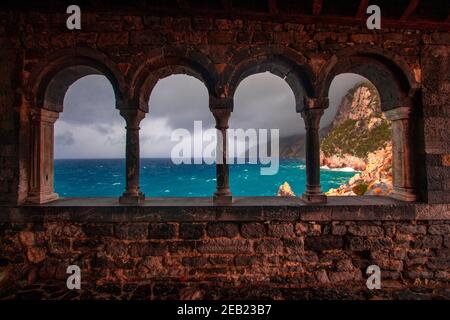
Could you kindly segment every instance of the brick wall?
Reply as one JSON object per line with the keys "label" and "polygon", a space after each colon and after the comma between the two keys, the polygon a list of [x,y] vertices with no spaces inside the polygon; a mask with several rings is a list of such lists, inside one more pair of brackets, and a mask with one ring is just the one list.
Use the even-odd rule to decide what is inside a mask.
{"label": "brick wall", "polygon": [[[10,221],[3,220],[0,226],[0,263],[2,274],[0,297],[85,298],[117,297],[124,298],[266,298],[296,298],[308,293],[310,298],[337,298],[345,296],[360,299],[378,297],[390,298],[433,297],[447,294],[450,280],[450,227],[448,206],[410,206],[390,207],[394,215],[378,219],[366,214],[347,218],[353,213],[352,209],[315,207],[314,213],[305,214],[309,209],[287,209],[277,218],[268,218],[278,213],[276,208],[236,207],[227,209],[225,213],[211,207],[204,208],[200,214],[196,209],[167,208],[142,208],[132,213],[126,213],[124,209],[50,208],[28,215],[29,210],[10,210]],[[79,265],[82,271],[82,291],[68,291],[65,286],[67,265]],[[377,264],[382,272],[382,290],[369,291],[365,286],[367,266]],[[373,212],[387,210],[382,206],[372,206]],[[329,212],[336,217],[330,221]]]}

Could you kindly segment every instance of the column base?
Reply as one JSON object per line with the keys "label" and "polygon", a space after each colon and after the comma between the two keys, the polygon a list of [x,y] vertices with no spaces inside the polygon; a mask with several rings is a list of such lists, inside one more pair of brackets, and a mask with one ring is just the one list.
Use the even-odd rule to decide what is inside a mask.
{"label": "column base", "polygon": [[137,194],[133,193],[133,194],[125,192],[119,199],[119,203],[122,204],[140,204],[144,203],[145,199],[145,195],[141,192],[140,192]]}
{"label": "column base", "polygon": [[232,195],[230,194],[226,194],[222,195],[214,194],[213,199],[213,204],[216,205],[228,205],[232,204],[233,200]]}
{"label": "column base", "polygon": [[35,193],[30,193],[28,197],[27,196],[27,201],[28,203],[37,204],[42,204],[57,200],[58,198],[59,200],[59,196],[58,194],[53,192],[49,193],[43,192],[39,192]]}
{"label": "column base", "polygon": [[323,193],[322,192],[316,193],[312,193],[307,191],[301,195],[301,200],[307,203],[318,203],[316,204],[322,203],[326,203],[327,201],[327,196]]}
{"label": "column base", "polygon": [[396,187],[394,187],[394,189],[390,196],[391,197],[398,200],[409,202],[413,202],[417,200],[417,196],[414,189],[408,189]]}

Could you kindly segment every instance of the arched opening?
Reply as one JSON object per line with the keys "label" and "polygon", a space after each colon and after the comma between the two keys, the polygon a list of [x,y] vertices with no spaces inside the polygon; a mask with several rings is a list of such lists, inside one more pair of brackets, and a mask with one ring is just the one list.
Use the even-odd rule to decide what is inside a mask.
{"label": "arched opening", "polygon": [[123,119],[115,107],[115,99],[114,90],[109,80],[104,75],[88,75],[77,80],[69,86],[63,100],[63,110],[54,126],[55,190],[61,197],[117,197],[123,192],[124,186],[125,124]]}
{"label": "arched opening", "polygon": [[234,109],[230,119],[228,138],[230,163],[230,186],[233,196],[276,196],[281,185],[287,182],[296,194],[301,194],[305,189],[305,181],[304,146],[302,140],[305,131],[304,124],[300,114],[296,112],[296,97],[290,85],[282,78],[269,72],[264,72],[248,76],[239,83],[234,95]]}
{"label": "arched opening", "polygon": [[[117,125],[120,118],[114,108],[123,102],[117,78],[106,66],[88,58],[73,57],[69,60],[58,60],[51,62],[44,68],[31,77],[32,105],[30,111],[30,158],[28,202],[35,203],[44,203],[58,199],[58,195],[54,189],[54,162],[55,140],[58,144],[57,151],[57,158],[104,158],[105,156],[93,147],[88,147],[92,142],[102,140],[101,135],[107,136],[108,132],[120,135]],[[72,168],[66,170],[58,171],[58,189],[62,191],[64,196],[95,196],[116,195],[115,191],[107,191],[92,187],[93,180],[88,179],[81,184],[79,180],[73,180],[74,176],[70,176],[76,168]],[[92,90],[91,85],[95,86],[96,80],[103,89],[108,98],[103,102],[104,95],[100,96],[98,91]],[[55,139],[55,123],[68,103],[70,110],[66,112],[57,127],[57,138]],[[113,122],[105,121],[100,125],[97,121],[105,115],[112,115]],[[110,141],[110,146],[105,146],[102,151],[109,148],[119,150],[120,146],[111,147],[116,141]],[[72,144],[84,136],[84,141],[79,141],[78,153]],[[105,113],[99,105],[112,110]],[[113,152],[105,157],[116,157]],[[97,174],[93,171],[89,174],[93,177]],[[74,129],[75,123],[81,128]],[[81,125],[84,116],[85,126]],[[117,157],[121,151],[116,151]],[[81,179],[80,174],[76,179]]]}
{"label": "arched opening", "polygon": [[329,196],[349,196],[378,195],[389,196],[393,193],[392,160],[392,125],[382,110],[382,104],[378,89],[369,79],[354,73],[343,73],[336,76],[331,83],[328,94],[329,100],[329,106],[321,120],[320,134],[321,138],[321,182],[324,192]]}
{"label": "arched opening", "polygon": [[141,145],[141,189],[148,195],[154,197],[210,197],[214,192],[216,184],[215,177],[215,167],[213,162],[216,143],[212,139],[216,134],[214,120],[209,109],[209,93],[204,83],[195,77],[184,74],[173,74],[160,79],[152,89],[148,103],[149,107],[149,114],[141,123],[140,137]]}

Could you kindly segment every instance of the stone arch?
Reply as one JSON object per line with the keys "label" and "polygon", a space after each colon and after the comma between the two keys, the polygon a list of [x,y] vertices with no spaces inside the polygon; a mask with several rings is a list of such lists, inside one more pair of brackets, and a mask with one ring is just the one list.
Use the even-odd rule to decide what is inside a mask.
{"label": "stone arch", "polygon": [[321,71],[316,82],[317,88],[318,96],[324,97],[328,96],[328,90],[333,79],[338,75],[344,73],[353,73],[358,74],[366,78],[375,85],[380,95],[382,110],[385,111],[409,104],[419,86],[410,67],[403,59],[396,55],[385,50],[374,47],[368,47],[358,46],[344,49],[331,58]]}
{"label": "stone arch", "polygon": [[393,189],[392,197],[406,201],[417,201],[417,177],[413,159],[418,156],[417,143],[418,139],[417,134],[415,117],[416,115],[415,108],[418,107],[417,94],[420,87],[412,69],[402,58],[390,52],[374,47],[367,47],[358,46],[345,49],[333,56],[322,70],[316,83],[318,87],[317,91],[320,97],[327,97],[329,88],[333,79],[338,75],[344,73],[354,73],[362,76],[369,80],[377,89],[381,102],[381,109],[392,123],[393,161]]}
{"label": "stone arch", "polygon": [[206,87],[210,96],[216,96],[215,89],[218,76],[213,63],[204,55],[200,52],[185,48],[168,48],[148,58],[142,59],[135,65],[131,73],[130,85],[130,100],[137,104],[141,110],[148,112],[148,102],[152,91],[154,87],[159,80],[171,75],[178,74],[184,74],[192,76],[201,81]]}
{"label": "stone arch", "polygon": [[237,88],[242,80],[251,75],[268,71],[286,81],[294,94],[297,112],[301,112],[307,104],[307,100],[315,95],[313,84],[314,80],[314,74],[308,65],[307,60],[304,56],[297,52],[289,49],[276,47],[274,48],[269,47],[265,49],[243,49],[249,52],[237,52],[234,56],[230,65],[229,64],[223,73],[222,85],[220,87],[223,96],[232,99]]}
{"label": "stone arch", "polygon": [[114,90],[116,101],[116,106],[119,110],[126,103],[125,100],[127,88],[123,75],[115,64],[106,56],[100,52],[89,48],[71,49],[61,50],[51,54],[34,70],[28,82],[29,93],[29,98],[36,107],[57,112],[62,112],[64,96],[71,84],[83,77],[88,75],[95,74],[104,75],[110,82]]}

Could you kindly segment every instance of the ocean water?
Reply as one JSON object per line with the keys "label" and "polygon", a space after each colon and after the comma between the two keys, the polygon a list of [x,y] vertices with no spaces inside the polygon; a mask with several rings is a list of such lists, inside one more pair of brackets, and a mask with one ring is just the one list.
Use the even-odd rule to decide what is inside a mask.
{"label": "ocean water", "polygon": [[[55,190],[62,197],[117,197],[123,193],[125,186],[125,159],[55,159]],[[141,188],[147,197],[191,197],[212,196],[215,190],[216,181],[215,176],[215,166],[206,164],[196,165],[174,165],[170,159],[141,159]],[[230,165],[230,187],[234,196],[275,196],[280,185],[286,181],[290,184],[294,192],[298,195],[304,192],[306,182],[305,161],[285,159],[280,161],[279,171],[276,175],[264,176],[260,174],[260,168],[265,165],[255,164],[238,164]],[[356,172],[338,171],[326,169],[321,169],[321,177],[322,189],[326,191],[331,188],[335,188],[347,182]]]}

